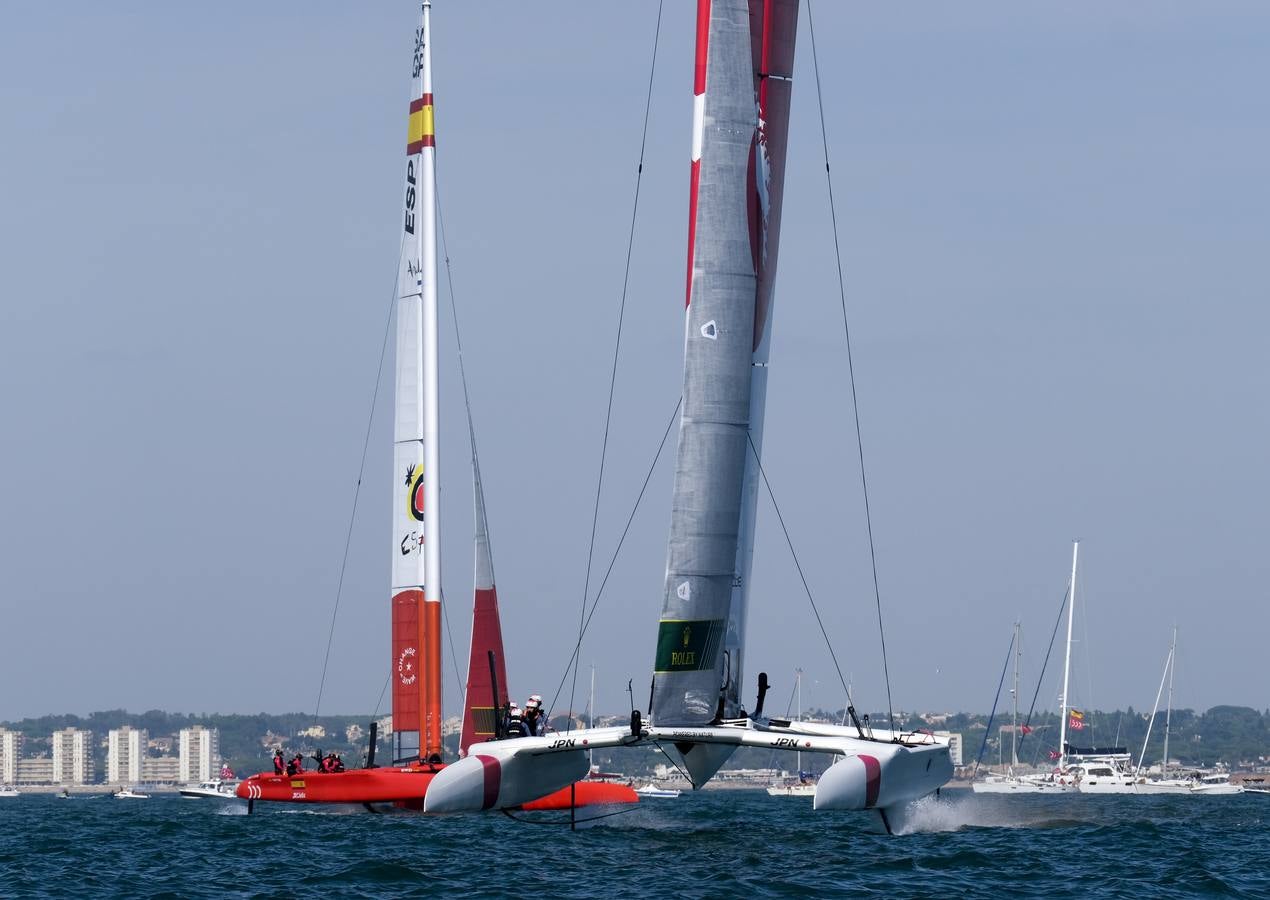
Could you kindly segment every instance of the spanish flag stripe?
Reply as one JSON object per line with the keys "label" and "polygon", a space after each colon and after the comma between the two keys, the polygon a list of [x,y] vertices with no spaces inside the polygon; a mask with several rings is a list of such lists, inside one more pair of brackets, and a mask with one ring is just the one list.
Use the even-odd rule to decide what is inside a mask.
{"label": "spanish flag stripe", "polygon": [[407,152],[409,156],[421,151],[424,147],[435,146],[432,94],[425,94],[424,97],[411,103],[408,127],[408,137]]}

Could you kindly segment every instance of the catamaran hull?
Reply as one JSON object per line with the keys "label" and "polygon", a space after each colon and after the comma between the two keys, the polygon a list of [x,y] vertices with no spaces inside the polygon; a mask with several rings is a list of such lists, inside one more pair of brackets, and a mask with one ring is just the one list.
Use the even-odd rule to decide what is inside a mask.
{"label": "catamaran hull", "polygon": [[446,767],[442,775],[429,787],[423,807],[426,812],[455,812],[518,807],[560,790],[586,776],[589,770],[589,761],[585,752],[581,750],[533,755],[518,755],[513,748],[503,748],[499,744],[513,744],[519,741],[478,744],[478,751]]}
{"label": "catamaran hull", "polygon": [[936,791],[952,777],[953,769],[947,747],[943,745],[912,747],[882,745],[873,751],[843,758],[828,768],[817,782],[813,806],[817,810],[855,810],[892,807],[918,799]]}
{"label": "catamaran hull", "polygon": [[827,725],[741,722],[700,728],[643,728],[637,734],[622,728],[576,730],[567,736],[521,738],[473,745],[468,757],[441,770],[427,791],[424,809],[430,812],[453,812],[515,807],[564,787],[587,770],[585,750],[656,743],[681,742],[722,747],[752,746],[768,749],[832,754],[846,757],[829,768],[817,783],[815,809],[852,810],[897,806],[935,792],[952,777],[952,764],[947,744],[929,735],[875,732],[872,740],[848,735],[850,729]]}

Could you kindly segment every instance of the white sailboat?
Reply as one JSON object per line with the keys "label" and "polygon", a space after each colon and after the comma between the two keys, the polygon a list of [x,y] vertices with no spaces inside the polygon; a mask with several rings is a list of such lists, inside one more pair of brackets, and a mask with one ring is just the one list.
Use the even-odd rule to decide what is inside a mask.
{"label": "white sailboat", "polygon": [[[802,754],[799,750],[796,754],[796,766],[797,776],[768,786],[765,791],[771,796],[794,797],[813,797],[815,793],[816,781],[810,773],[805,773],[802,768]],[[797,669],[795,674],[796,694],[795,722],[801,721],[801,687],[802,669]]]}
{"label": "white sailboat", "polygon": [[[1243,793],[1244,789],[1242,785],[1231,783],[1227,774],[1194,772],[1186,776],[1169,776],[1169,739],[1171,731],[1171,709],[1173,700],[1174,674],[1176,654],[1177,630],[1174,626],[1172,640],[1165,667],[1165,673],[1168,679],[1168,698],[1160,777],[1141,779],[1136,786],[1137,793],[1150,795],[1155,794],[1198,796],[1231,795]],[[1139,760],[1139,769],[1141,768],[1159,700],[1159,691]]]}
{"label": "white sailboat", "polygon": [[665,588],[654,657],[654,681],[647,721],[635,710],[629,727],[591,729],[473,745],[467,757],[437,773],[423,804],[429,812],[510,807],[544,795],[586,775],[588,749],[663,742],[677,747],[694,788],[706,783],[739,745],[834,755],[838,758],[819,779],[814,806],[818,809],[879,809],[883,814],[940,788],[953,774],[947,741],[929,734],[781,720],[762,716],[766,677],[760,674],[758,700],[751,714],[742,702],[745,623],[760,473],[757,460],[761,449],[798,0],[698,0],[690,179],[684,384]]}
{"label": "white sailboat", "polygon": [[993,773],[971,783],[972,791],[977,794],[1003,794],[1007,795],[1068,793],[1075,790],[1075,786],[1062,777],[1056,777],[1053,773],[1023,774],[1019,772],[1018,747],[1019,724],[1018,719],[1019,676],[1021,653],[1021,626],[1016,621],[1014,641],[1014,665],[1013,684],[1011,692],[1013,704],[1012,719],[1011,763],[1004,774]]}

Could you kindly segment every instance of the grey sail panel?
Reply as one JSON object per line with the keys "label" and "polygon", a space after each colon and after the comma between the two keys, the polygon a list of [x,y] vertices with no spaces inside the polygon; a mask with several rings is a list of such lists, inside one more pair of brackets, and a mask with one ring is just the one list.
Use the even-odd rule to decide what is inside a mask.
{"label": "grey sail panel", "polygon": [[757,460],[762,451],[765,402],[771,341],[771,324],[776,276],[798,4],[796,0],[754,0],[751,4],[751,47],[759,125],[750,179],[754,189],[750,198],[756,267],[758,275],[751,382],[749,439],[755,449],[747,454],[733,591],[724,647],[729,664],[724,689],[725,714],[736,715],[742,708],[744,648],[756,518],[761,476]]}
{"label": "grey sail panel", "polygon": [[689,300],[686,323],[683,404],[673,493],[666,582],[655,657],[651,715],[658,724],[706,724],[719,715],[726,656],[723,639],[731,609],[747,452],[757,279],[750,221],[750,172],[758,123],[751,46],[750,3],[745,0],[715,0],[698,8],[708,17],[707,41],[698,40],[698,53],[705,52],[704,85],[698,75],[693,142],[701,157],[693,162],[690,220]]}

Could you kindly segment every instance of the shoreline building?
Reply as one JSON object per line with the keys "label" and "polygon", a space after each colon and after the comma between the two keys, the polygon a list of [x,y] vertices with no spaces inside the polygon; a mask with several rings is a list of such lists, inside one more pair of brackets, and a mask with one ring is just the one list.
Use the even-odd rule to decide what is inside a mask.
{"label": "shoreline building", "polygon": [[108,734],[107,767],[107,784],[136,784],[142,782],[142,765],[148,741],[148,736],[145,730],[134,729],[129,726],[123,726],[117,729],[111,729]]}
{"label": "shoreline building", "polygon": [[83,785],[92,783],[95,779],[95,766],[91,731],[72,728],[67,728],[54,732],[51,737],[52,749],[52,779],[54,783]]}
{"label": "shoreline building", "polygon": [[184,783],[193,783],[211,780],[219,774],[220,762],[218,729],[201,726],[194,726],[179,730],[179,757],[178,780]]}
{"label": "shoreline building", "polygon": [[17,765],[22,743],[23,734],[5,729],[0,729],[0,784],[5,785],[17,784]]}

